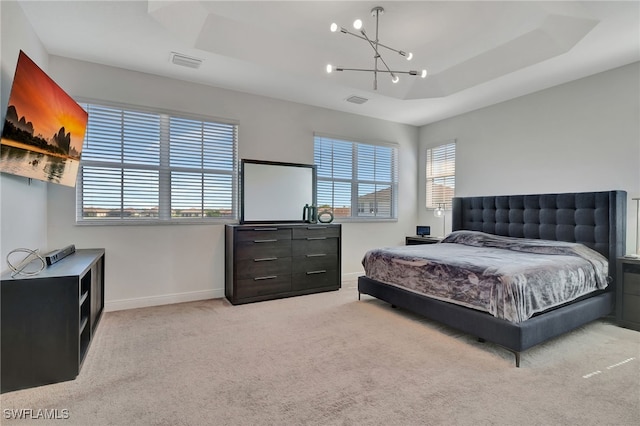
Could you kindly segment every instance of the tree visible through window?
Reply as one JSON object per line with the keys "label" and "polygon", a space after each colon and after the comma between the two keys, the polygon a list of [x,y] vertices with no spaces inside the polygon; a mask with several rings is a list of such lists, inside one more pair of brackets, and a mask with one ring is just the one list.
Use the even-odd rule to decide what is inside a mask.
{"label": "tree visible through window", "polygon": [[441,145],[427,149],[426,158],[426,208],[436,208],[440,206],[446,209],[451,209],[452,205],[452,199],[455,193],[455,140]]}
{"label": "tree visible through window", "polygon": [[160,221],[181,222],[236,218],[237,168],[237,125],[178,116],[165,113],[127,109],[112,106],[84,104],[89,116],[80,166],[77,188],[77,222],[128,222]]}
{"label": "tree visible through window", "polygon": [[368,144],[315,135],[314,140],[314,161],[317,167],[317,202],[320,210],[327,209],[331,210],[336,218],[396,218],[397,168],[397,145],[393,144],[384,145]]}

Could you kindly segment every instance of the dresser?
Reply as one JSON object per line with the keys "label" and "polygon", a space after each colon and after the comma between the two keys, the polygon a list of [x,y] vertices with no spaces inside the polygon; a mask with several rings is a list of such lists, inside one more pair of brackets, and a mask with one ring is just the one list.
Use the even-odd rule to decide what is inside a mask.
{"label": "dresser", "polygon": [[341,284],[341,225],[337,224],[295,224],[226,225],[225,232],[225,296],[233,305],[340,289]]}
{"label": "dresser", "polygon": [[617,277],[618,281],[617,286],[617,319],[620,325],[640,331],[640,259],[622,257],[618,259],[617,270]]}

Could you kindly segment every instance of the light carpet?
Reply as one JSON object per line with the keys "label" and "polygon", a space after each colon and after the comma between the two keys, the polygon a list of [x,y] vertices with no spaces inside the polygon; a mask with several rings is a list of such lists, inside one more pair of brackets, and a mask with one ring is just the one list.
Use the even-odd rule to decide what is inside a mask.
{"label": "light carpet", "polygon": [[[237,306],[220,299],[105,313],[77,380],[2,394],[2,424],[138,425],[636,425],[640,418],[640,333],[616,326],[608,321],[597,321],[523,353],[520,369],[515,367],[511,352],[400,310],[365,295],[359,302],[354,282],[348,282],[338,291]],[[9,420],[6,409],[56,410],[69,416],[63,420]]]}

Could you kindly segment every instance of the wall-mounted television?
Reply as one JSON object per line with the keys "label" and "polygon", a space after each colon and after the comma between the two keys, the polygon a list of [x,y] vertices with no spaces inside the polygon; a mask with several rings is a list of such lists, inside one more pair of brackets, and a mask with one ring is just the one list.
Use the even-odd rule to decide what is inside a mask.
{"label": "wall-mounted television", "polygon": [[12,174],[68,186],[75,186],[88,117],[88,113],[64,91],[29,58],[24,52],[20,51],[9,100],[1,138],[0,155],[0,172]]}
{"label": "wall-mounted television", "polygon": [[316,165],[242,159],[241,164],[241,223],[296,222],[303,222],[303,212],[305,205],[315,205],[316,195]]}

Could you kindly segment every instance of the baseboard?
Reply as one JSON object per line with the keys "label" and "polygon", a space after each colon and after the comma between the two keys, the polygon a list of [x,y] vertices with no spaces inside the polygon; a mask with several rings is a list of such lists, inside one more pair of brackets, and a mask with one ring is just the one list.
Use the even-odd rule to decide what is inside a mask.
{"label": "baseboard", "polygon": [[167,295],[146,297],[130,299],[124,299],[105,302],[105,312],[109,312],[123,310],[154,306],[203,300],[218,298],[224,298],[224,289],[218,289],[214,290],[210,290],[171,294]]}
{"label": "baseboard", "polygon": [[353,272],[349,273],[343,273],[342,276],[342,280],[345,281],[351,280],[355,280],[360,276],[364,275],[364,272]]}
{"label": "baseboard", "polygon": [[[105,312],[109,312],[123,310],[163,305],[170,304],[187,302],[225,297],[224,289],[211,290],[170,294],[166,295],[108,301],[105,302]],[[360,272],[353,272],[351,273],[342,273],[342,281],[354,281],[364,273]]]}

